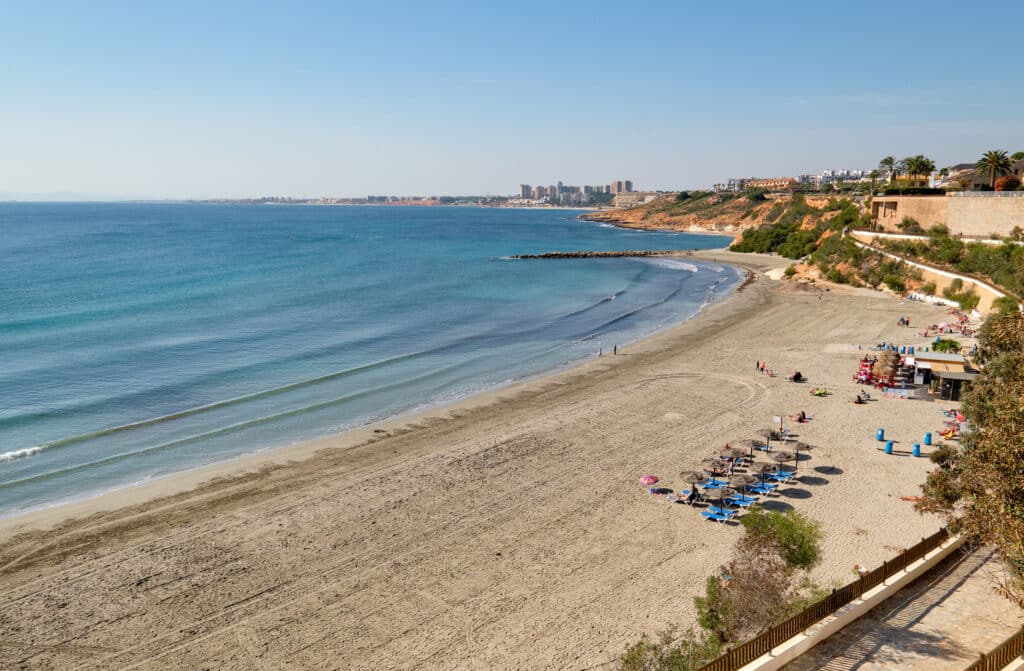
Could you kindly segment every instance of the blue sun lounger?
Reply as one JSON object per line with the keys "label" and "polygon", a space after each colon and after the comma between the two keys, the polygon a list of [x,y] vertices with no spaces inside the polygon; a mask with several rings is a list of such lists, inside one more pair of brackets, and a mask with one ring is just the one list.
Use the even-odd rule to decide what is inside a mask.
{"label": "blue sun lounger", "polygon": [[758,502],[758,498],[744,495],[742,494],[737,494],[725,499],[729,503],[743,508],[747,508]]}
{"label": "blue sun lounger", "polygon": [[771,493],[777,488],[778,484],[762,483],[755,485],[750,485],[746,488],[748,492],[752,492],[758,494],[762,494],[766,495]]}
{"label": "blue sun lounger", "polygon": [[722,523],[733,520],[737,517],[737,511],[722,508],[715,506],[708,507],[708,509],[701,511],[701,515],[707,519],[708,519]]}

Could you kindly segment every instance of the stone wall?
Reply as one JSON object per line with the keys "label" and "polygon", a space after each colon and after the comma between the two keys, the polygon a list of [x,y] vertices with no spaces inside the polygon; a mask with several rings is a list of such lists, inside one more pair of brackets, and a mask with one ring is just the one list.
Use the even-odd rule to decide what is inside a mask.
{"label": "stone wall", "polygon": [[954,234],[977,237],[987,237],[994,233],[1002,237],[1008,236],[1015,226],[1024,227],[1024,196],[1024,192],[1019,196],[970,196],[948,197],[948,215],[947,225]]}
{"label": "stone wall", "polygon": [[872,221],[882,230],[893,232],[899,232],[897,226],[906,216],[916,220],[923,228],[927,229],[937,224],[944,224],[948,226],[948,202],[952,199],[942,195],[936,196],[885,196],[875,197],[872,201]]}
{"label": "stone wall", "polygon": [[917,220],[922,227],[927,229],[937,224],[945,224],[953,235],[986,238],[994,234],[1003,237],[1008,236],[1015,226],[1024,227],[1024,198],[1015,194],[1003,196],[992,194],[981,193],[977,194],[950,196],[880,196],[872,200],[872,220],[881,231],[898,232],[897,224],[907,217]]}

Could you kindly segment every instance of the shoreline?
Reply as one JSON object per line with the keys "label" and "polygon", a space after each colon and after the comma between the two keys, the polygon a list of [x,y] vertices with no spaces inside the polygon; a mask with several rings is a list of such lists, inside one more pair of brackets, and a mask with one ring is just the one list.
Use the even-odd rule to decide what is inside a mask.
{"label": "shoreline", "polygon": [[[269,465],[277,466],[311,457],[322,449],[359,447],[380,437],[378,433],[398,430],[404,424],[447,417],[480,404],[487,404],[499,393],[517,393],[533,383],[539,384],[574,372],[601,358],[591,355],[586,358],[534,373],[451,401],[421,404],[423,409],[400,412],[391,417],[292,444],[264,447],[210,464],[195,467],[26,510],[0,515],[0,541],[40,526],[63,523],[83,516],[149,502],[158,498],[184,494],[215,479],[247,476]],[[727,302],[751,280],[740,275],[723,301],[701,305],[694,315],[631,341],[620,343],[621,348],[635,346],[700,318],[710,305]],[[644,254],[640,252],[597,252],[598,257],[615,256],[648,256],[666,258],[695,258],[692,251],[674,250]],[[551,255],[527,255],[520,258],[547,258]],[[733,262],[725,264],[739,268],[743,267]],[[718,262],[697,258],[707,263]],[[711,253],[722,250],[702,250]]]}
{"label": "shoreline", "polygon": [[[862,407],[848,403],[858,386],[850,380],[862,350],[880,340],[917,344],[916,331],[896,326],[898,314],[922,323],[941,317],[940,309],[861,289],[836,290],[825,296],[765,276],[780,258],[713,250],[692,257],[754,270],[754,281],[696,317],[608,356],[544,378],[486,394],[442,411],[314,443],[255,470],[207,481],[192,491],[133,504],[120,495],[121,507],[8,537],[0,549],[0,589],[6,601],[0,656],[29,668],[88,666],[95,668],[312,668],[324,665],[354,669],[465,668],[467,658],[488,669],[581,669],[607,663],[642,635],[693,622],[692,597],[727,557],[742,528],[709,523],[687,506],[673,505],[637,486],[640,474],[657,473],[667,487],[724,443],[743,440],[781,416],[805,409],[813,421],[792,426],[813,449],[801,453],[796,481],[765,502],[773,510],[796,509],[820,521],[824,532],[822,563],[812,576],[820,585],[848,579],[852,564],[875,565],[941,526],[938,517],[918,515],[902,497],[914,494],[932,464],[905,455],[908,443],[935,429],[945,404],[880,398]],[[905,449],[886,456],[873,438],[879,425]],[[779,376],[771,378],[750,370],[754,361],[766,359]],[[809,388],[825,383],[834,393],[829,399],[808,396]],[[792,384],[782,378],[801,369],[811,385]]]}

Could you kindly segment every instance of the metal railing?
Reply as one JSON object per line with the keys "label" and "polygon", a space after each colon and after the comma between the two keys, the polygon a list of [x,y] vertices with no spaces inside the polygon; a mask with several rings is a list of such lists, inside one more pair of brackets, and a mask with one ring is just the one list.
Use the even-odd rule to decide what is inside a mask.
{"label": "metal railing", "polygon": [[950,197],[980,197],[989,198],[993,197],[1008,198],[1020,198],[1024,197],[1024,191],[952,191],[945,194]]}
{"label": "metal railing", "polygon": [[1024,627],[989,653],[982,653],[979,659],[966,669],[966,671],[999,671],[1010,664],[1014,660],[1024,654]]}
{"label": "metal railing", "polygon": [[734,648],[702,667],[699,671],[736,671],[817,623],[898,573],[943,544],[950,536],[944,527],[931,536],[924,538],[917,544],[872,571],[863,574],[856,580],[840,588],[833,590],[831,594],[788,619],[762,633],[758,636]]}

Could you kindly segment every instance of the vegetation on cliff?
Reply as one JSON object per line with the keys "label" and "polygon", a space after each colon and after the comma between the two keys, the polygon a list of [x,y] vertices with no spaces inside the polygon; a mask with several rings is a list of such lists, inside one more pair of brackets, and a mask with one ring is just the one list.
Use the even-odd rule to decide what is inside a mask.
{"label": "vegetation on cliff", "polygon": [[[965,242],[961,239],[950,235],[946,226],[935,226],[927,232],[926,237],[917,240],[905,239],[879,239],[875,244],[891,253],[987,281],[1018,297],[1024,296],[1024,246],[1015,243],[1024,238],[1024,232],[1018,229],[1011,238],[998,245],[975,242]],[[954,294],[959,290],[952,287]]]}
{"label": "vegetation on cliff", "polygon": [[761,189],[751,189],[741,192],[684,191],[677,194],[667,195],[647,204],[632,208],[589,213],[580,217],[585,220],[611,222],[626,226],[675,230],[696,228],[712,231],[736,230],[759,225],[773,204]]}
{"label": "vegetation on cliff", "polygon": [[[878,288],[883,286],[899,294],[910,289],[933,295],[937,289],[933,283],[923,283],[920,269],[858,245],[842,233],[846,228],[868,226],[870,217],[849,200],[831,200],[824,207],[812,207],[797,193],[791,200],[775,202],[759,227],[746,230],[731,249],[740,252],[774,253],[804,262],[804,270],[815,269],[821,277],[835,283]],[[1024,231],[1015,230],[1012,238],[998,245],[964,241],[951,235],[946,227],[938,226],[926,232],[913,219],[906,219],[898,225],[904,232],[924,236],[918,240],[878,239],[872,244],[880,249],[904,258],[978,278],[1001,288],[1014,296],[1024,296],[1024,246],[1014,243],[1024,239]],[[958,280],[942,292],[943,297],[956,302],[968,310],[977,307],[980,297]],[[1017,309],[1017,300],[999,299],[997,309]],[[801,268],[795,265],[785,273],[789,278],[800,274]]]}

